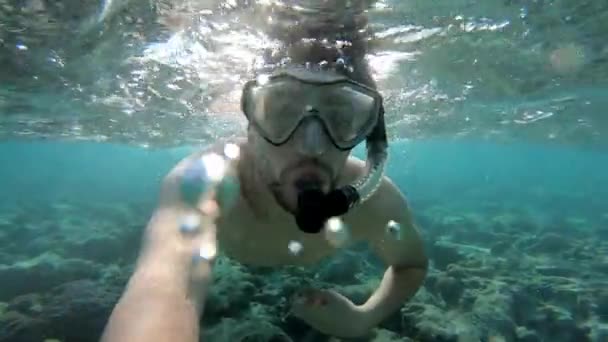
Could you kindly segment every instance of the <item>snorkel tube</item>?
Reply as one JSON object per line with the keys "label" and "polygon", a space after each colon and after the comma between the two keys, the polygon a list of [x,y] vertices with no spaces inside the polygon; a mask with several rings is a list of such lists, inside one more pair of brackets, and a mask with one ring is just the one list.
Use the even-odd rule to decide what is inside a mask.
{"label": "snorkel tube", "polygon": [[388,154],[388,145],[384,117],[384,109],[382,105],[376,124],[366,139],[367,156],[366,161],[366,174],[352,183],[325,194],[319,190],[310,190],[302,191],[298,197],[298,210],[295,216],[296,222],[300,230],[307,233],[319,233],[324,227],[327,220],[333,217],[342,216],[355,207],[363,203],[373,195],[381,183]]}

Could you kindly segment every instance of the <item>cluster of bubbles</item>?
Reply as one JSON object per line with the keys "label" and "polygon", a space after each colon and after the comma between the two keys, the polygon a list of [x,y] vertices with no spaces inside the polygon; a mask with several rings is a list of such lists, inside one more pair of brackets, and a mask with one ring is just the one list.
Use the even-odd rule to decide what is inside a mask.
{"label": "cluster of bubbles", "polygon": [[[331,245],[336,248],[341,248],[347,245],[347,244],[351,239],[351,235],[350,230],[346,224],[338,217],[334,217],[329,219],[325,225],[323,232],[326,240]],[[386,237],[392,240],[402,240],[402,232],[400,224],[393,220],[389,220],[385,227],[385,233]],[[288,244],[289,253],[294,256],[298,256],[303,251],[304,247],[302,243],[293,239]]]}

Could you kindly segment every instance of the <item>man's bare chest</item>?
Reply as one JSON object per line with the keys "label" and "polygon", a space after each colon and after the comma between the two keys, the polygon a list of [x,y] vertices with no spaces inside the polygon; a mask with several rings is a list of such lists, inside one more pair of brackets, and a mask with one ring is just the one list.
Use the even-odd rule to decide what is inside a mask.
{"label": "man's bare chest", "polygon": [[334,253],[336,249],[325,238],[322,233],[316,234],[307,234],[298,231],[296,227],[287,222],[277,222],[263,223],[252,220],[243,220],[237,218],[227,220],[218,226],[218,239],[221,251],[230,257],[245,264],[260,266],[301,265],[310,265]]}

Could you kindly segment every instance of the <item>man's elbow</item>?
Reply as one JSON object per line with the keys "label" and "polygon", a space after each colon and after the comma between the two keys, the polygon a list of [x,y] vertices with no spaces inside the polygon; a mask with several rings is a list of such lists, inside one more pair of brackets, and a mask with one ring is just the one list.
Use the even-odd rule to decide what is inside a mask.
{"label": "man's elbow", "polygon": [[396,270],[417,270],[422,271],[426,273],[429,267],[429,261],[428,257],[425,252],[422,248],[420,243],[420,246],[412,248],[417,251],[413,253],[412,252],[408,253],[407,252],[408,256],[401,257],[402,261],[394,263],[393,266]]}
{"label": "man's elbow", "polygon": [[406,273],[410,275],[415,275],[415,276],[424,278],[426,275],[428,271],[428,264],[417,264],[411,265],[393,265],[393,269],[395,273],[399,274],[403,274]]}
{"label": "man's elbow", "polygon": [[399,263],[392,265],[393,269],[396,274],[406,274],[409,279],[416,278],[416,279],[420,278],[421,282],[425,278],[428,272],[429,264],[429,260],[424,254],[419,257],[414,259],[409,262],[405,263]]}

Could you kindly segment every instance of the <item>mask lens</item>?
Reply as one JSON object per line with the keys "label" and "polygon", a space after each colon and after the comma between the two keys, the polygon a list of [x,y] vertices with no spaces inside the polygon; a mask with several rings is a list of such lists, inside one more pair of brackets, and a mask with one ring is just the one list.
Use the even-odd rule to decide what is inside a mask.
{"label": "mask lens", "polygon": [[303,113],[301,104],[296,104],[291,101],[295,94],[302,92],[301,87],[295,82],[273,81],[261,86],[256,86],[252,87],[247,100],[248,105],[246,109],[246,113],[250,120],[254,122],[262,132],[265,137],[275,143],[283,143],[291,134],[297,126]]}
{"label": "mask lens", "polygon": [[379,109],[379,99],[365,89],[357,87],[348,83],[334,85],[328,88],[323,94],[325,98],[321,107],[320,111],[333,138],[340,147],[351,147],[361,141],[374,125],[376,121]]}

